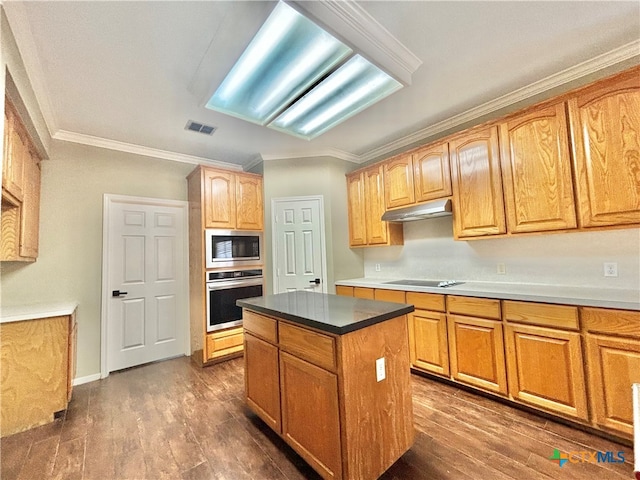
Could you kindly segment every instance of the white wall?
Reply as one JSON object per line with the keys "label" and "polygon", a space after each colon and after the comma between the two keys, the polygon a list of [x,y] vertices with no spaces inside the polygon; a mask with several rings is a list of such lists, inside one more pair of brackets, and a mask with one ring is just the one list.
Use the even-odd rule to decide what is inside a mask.
{"label": "white wall", "polygon": [[40,225],[40,247],[38,260],[30,265],[14,262],[0,264],[0,285],[2,292],[2,306],[21,305],[43,302],[78,301],[78,353],[77,376],[82,377],[100,373],[100,326],[103,197],[104,193],[179,200],[187,200],[187,188],[186,177],[195,165],[155,159],[79,145],[54,141],[50,150],[50,160],[42,161],[42,179]]}
{"label": "white wall", "polygon": [[317,159],[270,160],[263,163],[265,207],[265,240],[267,256],[267,270],[266,285],[268,294],[273,292],[271,273],[273,267],[271,261],[272,242],[271,215],[271,199],[276,198],[315,195],[322,195],[324,200],[326,245],[327,249],[327,284],[329,293],[335,293],[335,281],[362,276],[363,270],[363,254],[361,250],[348,248],[347,194],[345,173],[353,169],[356,165],[339,160],[328,158],[315,158]]}
{"label": "white wall", "polygon": [[[404,223],[405,246],[369,248],[365,253],[365,277],[399,278],[449,279],[475,281],[529,283],[575,286],[608,287],[640,290],[640,228],[602,231],[539,235],[465,241],[453,241],[452,216]],[[619,276],[615,278],[603,276],[603,262],[617,262]],[[497,275],[497,263],[505,263],[506,275]],[[375,272],[375,264],[380,264],[381,272]]]}

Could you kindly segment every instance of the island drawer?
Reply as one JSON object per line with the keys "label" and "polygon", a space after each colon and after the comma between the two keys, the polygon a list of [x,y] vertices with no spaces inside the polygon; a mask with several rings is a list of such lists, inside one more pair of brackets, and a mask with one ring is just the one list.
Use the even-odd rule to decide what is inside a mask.
{"label": "island drawer", "polygon": [[504,317],[507,321],[552,327],[564,328],[574,330],[579,330],[578,315],[578,308],[573,306],[555,305],[528,302],[512,301],[503,301],[503,307]]}
{"label": "island drawer", "polygon": [[277,343],[277,322],[275,319],[261,315],[245,309],[243,312],[243,325],[245,329],[255,335],[273,343]]}
{"label": "island drawer", "polygon": [[445,312],[445,296],[440,294],[425,293],[417,292],[406,292],[406,303],[415,305],[415,309],[417,309]]}
{"label": "island drawer", "polygon": [[333,337],[286,323],[281,321],[279,327],[279,337],[281,349],[285,350],[318,366],[332,370],[336,370],[336,351],[335,340]]}
{"label": "island drawer", "polygon": [[481,298],[457,296],[447,296],[447,304],[448,312],[464,315],[501,320],[500,300]]}
{"label": "island drawer", "polygon": [[636,311],[606,309],[582,307],[581,314],[584,326],[587,331],[591,333],[597,333],[635,338],[640,338],[640,312]]}

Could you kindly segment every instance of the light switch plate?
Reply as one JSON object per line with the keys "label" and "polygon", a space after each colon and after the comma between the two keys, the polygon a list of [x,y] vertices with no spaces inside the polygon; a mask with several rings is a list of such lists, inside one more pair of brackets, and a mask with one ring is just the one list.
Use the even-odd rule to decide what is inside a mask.
{"label": "light switch plate", "polygon": [[383,356],[382,358],[378,358],[376,361],[376,377],[378,383],[386,378],[385,363],[385,359]]}

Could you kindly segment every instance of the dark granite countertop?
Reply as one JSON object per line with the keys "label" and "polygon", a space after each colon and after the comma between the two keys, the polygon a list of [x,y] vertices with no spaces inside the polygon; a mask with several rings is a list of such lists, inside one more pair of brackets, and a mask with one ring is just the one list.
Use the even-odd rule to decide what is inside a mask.
{"label": "dark granite countertop", "polygon": [[236,305],[254,311],[325,331],[330,333],[342,335],[357,330],[412,312],[414,305],[378,301],[328,294],[300,291],[237,300]]}

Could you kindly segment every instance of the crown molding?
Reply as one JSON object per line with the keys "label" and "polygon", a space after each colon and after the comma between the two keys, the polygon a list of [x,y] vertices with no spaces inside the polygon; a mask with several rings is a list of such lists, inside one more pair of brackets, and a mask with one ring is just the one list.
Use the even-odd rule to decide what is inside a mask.
{"label": "crown molding", "polygon": [[53,132],[58,131],[58,121],[53,107],[50,100],[52,97],[44,80],[45,76],[42,67],[42,63],[38,54],[30,24],[27,17],[24,2],[1,2],[18,49],[30,84],[41,114],[50,137],[53,138]]}
{"label": "crown molding", "polygon": [[329,0],[318,2],[312,2],[304,1],[291,1],[287,3],[311,17],[326,29],[334,32],[368,59],[393,76],[406,86],[411,84],[411,76],[422,64],[422,60],[415,55],[355,1],[335,0]]}
{"label": "crown molding", "polygon": [[368,151],[360,156],[360,163],[370,161],[392,153],[433,136],[482,117],[525,100],[552,89],[566,84],[620,63],[640,56],[640,40],[637,40],[578,64],[502,96],[447,119],[424,128],[406,136],[384,145]]}
{"label": "crown molding", "polygon": [[208,158],[189,155],[137,145],[99,137],[62,130],[58,130],[53,136],[52,139],[68,142],[134,154],[138,155],[190,164],[207,164],[233,170],[243,170],[240,165],[214,160]]}
{"label": "crown molding", "polygon": [[328,148],[314,151],[300,152],[274,153],[272,154],[262,154],[262,160],[267,161],[289,159],[320,158],[318,157],[330,157],[358,164],[363,162],[361,156],[333,148]]}

